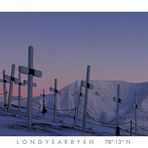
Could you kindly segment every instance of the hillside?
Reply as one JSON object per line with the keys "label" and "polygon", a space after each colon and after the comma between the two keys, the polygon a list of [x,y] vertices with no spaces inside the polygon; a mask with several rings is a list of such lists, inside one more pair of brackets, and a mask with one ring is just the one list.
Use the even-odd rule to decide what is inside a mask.
{"label": "hillside", "polygon": [[[130,135],[131,126],[130,122],[132,119],[132,135],[136,134],[135,133],[134,120],[134,103],[136,97],[138,104],[137,114],[138,130],[138,135],[148,135],[148,116],[147,118],[148,110],[148,82],[140,83],[131,83],[119,81],[106,81],[92,80],[90,84],[93,84],[93,90],[89,90],[88,104],[87,119],[87,128],[85,132],[81,130],[82,124],[84,105],[84,97],[80,97],[80,106],[78,119],[77,126],[74,126],[75,112],[75,108],[77,104],[79,93],[80,85],[80,81],[76,81],[68,85],[60,90],[61,94],[62,95],[58,95],[57,102],[56,123],[52,121],[53,119],[53,94],[47,95],[45,97],[45,105],[48,112],[44,115],[41,113],[42,109],[43,96],[33,97],[33,118],[34,128],[38,129],[42,128],[43,131],[41,133],[35,132],[39,130],[34,130],[33,133],[39,135],[101,135],[115,135],[116,107],[116,103],[112,98],[117,96],[117,84],[120,84],[120,93],[121,103],[119,106],[119,121],[121,129],[121,135]],[[24,113],[24,117],[19,118],[15,118],[15,116],[20,116],[16,114],[12,116],[10,112],[9,115],[13,118],[15,122],[15,126],[18,132],[17,127],[21,125],[26,126],[26,99],[22,99],[21,103],[24,108],[21,108],[21,117]],[[2,122],[6,122],[9,117],[5,112],[1,111],[0,118],[4,121]],[[23,129],[25,132],[22,132],[22,135],[32,135],[32,132],[26,132],[27,128],[20,128]],[[4,128],[1,135],[11,135],[11,132],[7,132]],[[17,99],[13,99],[13,104],[17,104]],[[17,109],[14,106],[13,110],[17,113]],[[44,134],[43,128],[47,128]],[[84,87],[81,92],[84,94]],[[10,126],[13,124],[9,121]],[[17,135],[18,133],[14,133]],[[2,107],[2,101],[1,104]]]}

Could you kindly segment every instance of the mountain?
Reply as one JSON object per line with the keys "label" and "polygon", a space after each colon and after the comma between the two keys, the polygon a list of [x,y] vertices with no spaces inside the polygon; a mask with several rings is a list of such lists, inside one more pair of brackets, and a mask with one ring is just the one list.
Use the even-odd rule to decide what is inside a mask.
{"label": "mountain", "polygon": [[[120,117],[124,116],[129,113],[131,113],[134,109],[135,97],[137,101],[137,102],[140,106],[140,110],[142,110],[147,113],[148,109],[147,107],[148,97],[148,82],[142,83],[131,83],[120,81],[103,81],[93,80],[90,82],[93,86],[93,90],[89,90],[88,101],[88,113],[93,116],[97,118],[99,120],[105,122],[110,122],[114,120],[115,120],[116,114],[116,106],[117,106],[115,101],[113,101],[113,97],[117,97],[117,84],[120,84],[120,92],[119,96],[121,100],[121,103],[119,107]],[[57,103],[57,108],[60,109],[71,109],[76,107],[78,100],[79,91],[80,85],[80,81],[75,81],[67,86],[61,90],[61,95],[58,96]],[[84,97],[81,97],[80,102],[80,111],[83,112],[84,106]],[[85,93],[85,89],[83,87],[82,93],[84,94]]]}

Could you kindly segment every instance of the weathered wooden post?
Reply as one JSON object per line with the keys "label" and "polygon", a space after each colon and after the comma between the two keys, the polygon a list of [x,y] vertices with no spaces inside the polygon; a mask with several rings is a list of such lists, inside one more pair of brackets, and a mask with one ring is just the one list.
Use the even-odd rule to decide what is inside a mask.
{"label": "weathered wooden post", "polygon": [[43,115],[48,112],[47,111],[47,110],[45,106],[45,90],[43,88],[43,94],[42,95],[43,99],[42,106],[43,104],[42,109],[42,113]]}
{"label": "weathered wooden post", "polygon": [[74,127],[77,125],[79,112],[80,102],[81,97],[85,95],[82,94],[82,87],[84,82],[82,80],[80,83],[80,88],[78,98],[77,106],[76,107],[75,118]]}
{"label": "weathered wooden post", "polygon": [[21,82],[21,73],[19,73],[18,76],[18,81],[14,81],[14,83],[18,85],[18,111],[20,111],[21,103],[20,104],[21,96],[21,86],[24,86],[25,84]]}
{"label": "weathered wooden post", "polygon": [[12,102],[11,98],[12,99],[13,85],[14,80],[15,80],[14,76],[15,72],[15,64],[12,64],[11,74],[10,85],[9,90],[8,103],[8,111],[11,111],[11,100]]}
{"label": "weathered wooden post", "polygon": [[116,121],[115,134],[117,136],[121,135],[120,134],[119,120],[119,105],[121,102],[121,100],[119,96],[120,96],[120,84],[117,84],[117,97],[113,97],[113,102],[114,100],[117,104],[116,113]]}
{"label": "weathered wooden post", "polygon": [[7,107],[8,103],[7,100],[7,96],[6,83],[8,83],[10,82],[6,80],[5,77],[5,70],[3,70],[3,79],[0,79],[0,82],[3,82],[3,87],[4,101],[4,111],[7,111]]}
{"label": "weathered wooden post", "polygon": [[137,136],[138,135],[137,130],[137,113],[138,105],[136,95],[136,93],[134,93],[134,107],[135,121],[135,135]]}
{"label": "weathered wooden post", "polygon": [[56,79],[54,79],[54,88],[50,87],[50,91],[54,93],[53,106],[53,120],[55,123],[56,119],[56,114],[57,100],[57,94],[61,94],[60,93],[57,87],[58,80]]}
{"label": "weathered wooden post", "polygon": [[28,76],[28,94],[27,107],[27,111],[28,117],[27,115],[28,128],[31,128],[32,126],[32,104],[33,88],[33,76],[40,77],[38,78],[42,77],[42,72],[37,70],[33,69],[33,46],[29,46],[28,49],[28,66],[29,67],[19,66],[19,72],[25,74],[29,75]]}
{"label": "weathered wooden post", "polygon": [[90,83],[90,65],[88,65],[87,68],[86,78],[86,82],[83,83],[83,85],[85,88],[85,94],[84,107],[83,123],[83,132],[85,130],[86,126],[87,111],[88,105],[88,90],[93,88],[93,87]]}

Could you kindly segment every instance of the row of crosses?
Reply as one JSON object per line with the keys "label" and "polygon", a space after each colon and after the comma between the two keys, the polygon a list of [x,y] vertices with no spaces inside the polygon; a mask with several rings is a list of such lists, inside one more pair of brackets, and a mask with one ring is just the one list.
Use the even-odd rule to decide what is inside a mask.
{"label": "row of crosses", "polygon": [[[33,68],[33,48],[34,47],[30,46],[28,48],[28,67],[21,66],[20,65],[18,69],[19,73],[18,79],[14,77],[15,71],[15,64],[12,64],[11,72],[11,76],[5,74],[5,71],[3,71],[3,79],[0,79],[0,82],[3,82],[4,100],[4,110],[10,112],[11,110],[12,95],[13,89],[13,85],[14,83],[18,85],[18,110],[20,110],[20,106],[21,90],[21,86],[27,85],[28,86],[27,107],[27,124],[28,128],[31,128],[32,126],[32,105],[33,87],[37,87],[37,84],[33,82],[33,77],[42,77],[42,72]],[[21,82],[21,73],[24,74],[28,75],[28,80],[23,80],[25,81]],[[6,83],[10,83],[9,88],[8,103],[7,100],[7,96]]]}
{"label": "row of crosses", "polygon": [[[28,67],[20,66],[19,65],[18,72],[19,70],[18,78],[16,78],[14,77],[15,69],[15,65],[13,64],[12,63],[11,74],[10,76],[5,74],[5,72],[3,69],[3,79],[0,79],[0,82],[3,82],[4,100],[4,110],[7,111],[11,111],[12,94],[13,90],[13,85],[14,83],[18,85],[18,110],[20,110],[21,104],[20,106],[21,90],[21,86],[27,85],[28,86],[27,105],[27,124],[28,128],[31,128],[32,126],[32,103],[33,91],[33,87],[37,87],[37,85],[34,81],[33,83],[33,77],[36,77],[41,78],[42,76],[42,72],[38,70],[34,69],[33,64],[33,48],[34,47],[30,46],[28,48]],[[77,104],[76,106],[75,115],[74,126],[77,126],[79,110],[80,106],[80,101],[81,97],[84,97],[84,104],[83,117],[83,121],[82,128],[84,132],[86,128],[86,123],[88,111],[88,100],[89,90],[92,90],[94,85],[90,84],[90,65],[88,65],[87,68],[86,75],[86,79],[85,81],[81,81]],[[113,97],[113,102],[114,100],[117,104],[116,116],[116,120],[115,135],[118,136],[120,135],[119,118],[119,104],[121,103],[120,92],[120,84],[118,84],[117,87],[117,97]],[[58,94],[61,95],[61,92],[58,90],[57,85],[57,79],[54,79],[54,87],[50,87],[49,91],[53,92],[54,99],[53,100],[53,120],[55,123],[56,119],[57,101],[57,96]],[[135,131],[137,136],[137,115],[136,111],[138,106],[136,100],[135,103]],[[43,89],[43,108],[42,112],[43,114],[47,113],[47,110],[45,106],[45,93]],[[28,76],[28,80],[21,81],[21,74],[29,75]],[[9,88],[8,103],[7,100],[7,96],[6,83],[10,83]],[[83,95],[82,91],[82,88],[85,88],[85,92]]]}

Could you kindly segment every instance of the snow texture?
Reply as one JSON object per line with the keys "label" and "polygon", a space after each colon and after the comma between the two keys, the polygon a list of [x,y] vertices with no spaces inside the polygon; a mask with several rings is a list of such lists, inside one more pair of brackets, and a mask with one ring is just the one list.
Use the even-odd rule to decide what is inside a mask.
{"label": "snow texture", "polygon": [[[33,97],[33,126],[31,130],[27,128],[26,102],[27,99],[21,99],[21,110],[22,111],[18,112],[17,105],[18,102],[17,97],[13,97],[12,105],[12,112],[4,112],[3,105],[3,97],[0,98],[1,102],[0,117],[0,135],[35,135],[37,136],[42,135],[63,136],[67,135],[88,136],[97,136],[115,135],[116,117],[116,111],[117,103],[112,98],[117,96],[117,84],[120,84],[120,94],[121,104],[119,104],[119,125],[121,129],[121,135],[135,135],[134,103],[136,98],[138,106],[137,111],[138,135],[148,135],[148,106],[148,82],[140,83],[131,83],[120,81],[109,81],[91,80],[90,83],[93,84],[93,90],[89,90],[88,103],[86,131],[82,131],[82,123],[84,108],[84,97],[80,97],[80,104],[79,108],[78,121],[76,126],[74,126],[75,114],[75,110],[77,106],[78,102],[79,93],[80,85],[80,81],[77,80],[60,90],[61,94],[62,95],[58,94],[57,100],[56,121],[57,122],[53,122],[53,94],[46,95],[44,99],[45,99],[45,106],[47,110],[47,114],[42,114],[43,106],[43,96]],[[83,87],[82,91],[83,95],[85,93],[85,89]],[[129,123],[132,121],[132,124]]]}

